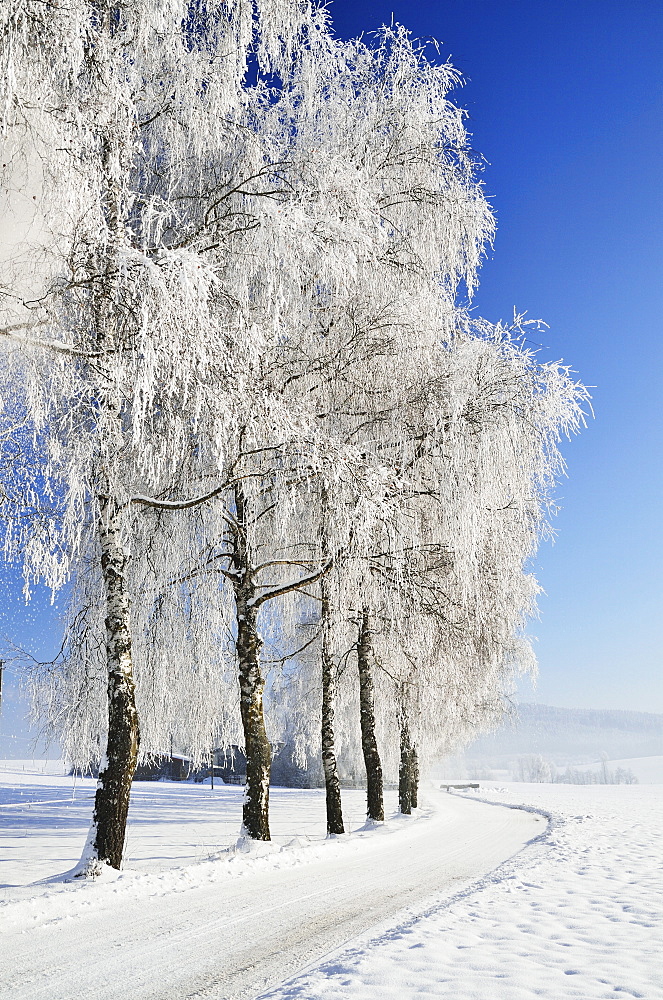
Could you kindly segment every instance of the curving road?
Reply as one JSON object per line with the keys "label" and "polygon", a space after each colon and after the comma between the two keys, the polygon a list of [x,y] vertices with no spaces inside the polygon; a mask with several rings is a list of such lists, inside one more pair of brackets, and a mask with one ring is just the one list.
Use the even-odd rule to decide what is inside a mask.
{"label": "curving road", "polygon": [[32,903],[1,937],[0,997],[20,1000],[248,1000],[408,906],[454,892],[497,866],[543,830],[541,819],[529,813],[494,806],[455,795],[432,793],[430,815],[390,833],[380,831],[314,849],[307,863],[278,867],[279,854],[245,866],[238,877],[219,877],[219,861],[213,877],[203,879],[180,868],[177,884],[169,872],[142,877],[127,888],[119,883],[85,887]]}

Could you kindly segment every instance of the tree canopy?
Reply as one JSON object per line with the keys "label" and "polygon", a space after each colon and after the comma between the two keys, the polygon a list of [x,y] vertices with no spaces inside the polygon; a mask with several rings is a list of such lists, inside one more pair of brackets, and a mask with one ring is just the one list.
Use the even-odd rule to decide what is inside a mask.
{"label": "tree canopy", "polygon": [[62,656],[32,676],[36,707],[57,733],[71,762],[100,765],[99,787],[81,874],[121,864],[131,779],[139,756],[159,754],[170,742],[203,761],[213,746],[243,745],[247,756],[246,835],[269,840],[268,793],[273,743],[284,736],[300,758],[323,752],[330,832],[342,832],[338,752],[356,772],[363,745],[371,818],[381,819],[381,753],[392,772],[400,755],[403,811],[416,804],[416,769],[500,717],[512,674],[533,667],[525,630],[538,590],[527,564],[546,531],[554,484],[563,467],[558,441],[579,428],[586,391],[563,366],[540,362],[526,346],[527,322],[517,316],[511,329],[474,318],[468,309],[494,226],[460,108],[448,96],[460,79],[397,24],[350,43],[334,38],[326,11],[309,3],[73,0],[65,5],[9,0],[0,15],[5,184],[14,200],[34,189],[32,227],[2,269],[2,306],[5,553],[22,565],[26,582],[71,589]]}

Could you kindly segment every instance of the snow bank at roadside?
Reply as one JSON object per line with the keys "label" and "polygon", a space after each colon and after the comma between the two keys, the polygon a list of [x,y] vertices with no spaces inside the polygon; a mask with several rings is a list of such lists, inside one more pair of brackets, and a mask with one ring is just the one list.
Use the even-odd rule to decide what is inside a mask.
{"label": "snow bank at roadside", "polygon": [[[207,848],[196,859],[155,870],[136,861],[119,873],[106,867],[95,880],[74,880],[75,867],[21,886],[4,883],[0,905],[0,926],[3,931],[21,931],[87,913],[126,900],[151,900],[276,870],[371,852],[376,838],[400,839],[409,835],[413,822],[422,823],[434,815],[434,806],[423,803],[415,819],[395,813],[395,793],[387,793],[387,807],[393,810],[384,824],[365,823],[365,794],[360,791],[347,793],[346,802],[349,834],[328,838],[324,837],[324,792],[272,788],[273,809],[278,839],[263,844],[227,834],[239,828],[243,790],[237,786],[222,787],[214,794],[198,786],[175,783],[157,783],[133,788],[131,810],[135,827],[140,826],[142,809],[149,829],[164,827],[157,845],[170,836],[185,841],[191,834],[190,824],[206,825]],[[58,833],[72,864],[81,850],[83,823],[89,822],[94,784],[90,779],[79,779],[74,795],[72,778],[38,769],[12,774],[13,786],[6,783],[0,795],[0,818],[8,834],[12,825],[18,834],[11,844],[14,849],[12,876],[21,868],[18,851],[26,858],[47,849],[51,835]],[[292,836],[285,832],[299,826],[311,833]]]}
{"label": "snow bank at roadside", "polygon": [[411,1000],[417,998],[459,1000],[604,1000],[627,997],[663,1000],[663,979],[660,968],[663,916],[660,887],[663,846],[663,788],[654,786],[580,786],[515,784],[505,788],[481,789],[475,796],[505,805],[524,805],[551,813],[552,822],[544,835],[476,885],[422,914],[413,914],[375,936],[364,936],[314,969],[263,995],[272,1000]]}

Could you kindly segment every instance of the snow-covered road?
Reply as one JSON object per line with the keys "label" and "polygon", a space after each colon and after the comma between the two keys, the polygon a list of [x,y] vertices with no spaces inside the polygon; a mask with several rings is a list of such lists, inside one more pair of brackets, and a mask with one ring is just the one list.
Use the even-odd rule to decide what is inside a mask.
{"label": "snow-covered road", "polygon": [[551,812],[554,819],[544,835],[485,878],[422,912],[401,915],[378,930],[361,935],[322,962],[262,995],[264,1000],[635,1000],[663,1000],[663,879],[663,786],[532,784],[513,783],[506,787],[482,787],[477,796],[509,804],[527,804]]}
{"label": "snow-covered road", "polygon": [[117,881],[91,885],[43,886],[26,897],[8,901],[0,912],[3,956],[12,956],[0,965],[0,996],[18,1000],[174,1000],[249,998],[278,983],[361,932],[392,918],[398,911],[444,893],[453,893],[511,856],[546,827],[541,817],[437,792],[429,794],[430,803],[419,820],[394,819],[384,827],[332,841],[295,845],[273,853],[223,854],[217,859],[158,871],[123,874]]}

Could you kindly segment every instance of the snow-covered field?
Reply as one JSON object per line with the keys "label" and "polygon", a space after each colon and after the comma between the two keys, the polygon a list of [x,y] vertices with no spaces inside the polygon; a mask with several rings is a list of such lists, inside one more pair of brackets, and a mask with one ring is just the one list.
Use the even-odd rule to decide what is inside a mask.
{"label": "snow-covered field", "polygon": [[[627,758],[605,761],[605,766],[608,771],[614,772],[618,769],[632,772],[640,784],[658,784],[663,785],[663,755],[632,758]],[[589,764],[574,765],[579,771],[601,771],[603,764],[602,760]]]}
{"label": "snow-covered field", "polygon": [[[136,783],[132,795],[127,870],[113,882],[80,885],[48,880],[75,864],[86,833],[95,782],[67,777],[56,764],[0,763],[0,817],[3,846],[0,864],[2,953],[13,957],[0,965],[0,996],[18,1000],[112,1000],[129,992],[133,1000],[184,1000],[193,996],[222,1000],[263,996],[276,1000],[409,1000],[440,997],[450,1000],[599,1000],[629,996],[663,1000],[661,873],[663,850],[663,787],[652,786],[508,785],[452,795],[429,789],[421,819],[392,818],[383,829],[365,829],[363,792],[345,792],[344,804],[352,835],[330,841],[324,839],[324,795],[318,791],[272,789],[272,822],[276,845],[246,852],[234,849],[241,811],[241,788],[168,783]],[[550,824],[538,813],[502,807],[524,805],[553,814]],[[386,804],[395,813],[394,793]]]}
{"label": "snow-covered field", "polygon": [[[0,856],[0,887],[14,899],[34,891],[25,885],[70,870],[79,858],[89,826],[96,780],[69,776],[60,761],[0,761],[0,822],[6,847]],[[213,791],[208,780],[203,784],[170,782],[134,782],[126,843],[126,867],[133,872],[154,873],[205,860],[236,843],[239,832],[243,789],[216,781]],[[292,789],[273,789],[271,795],[271,833],[278,844],[285,845],[295,838],[324,840],[325,824],[324,792],[316,790],[304,794]],[[358,829],[365,821],[364,794],[352,791],[345,798],[345,814],[351,828]]]}
{"label": "snow-covered field", "polygon": [[366,935],[315,969],[264,995],[271,1000],[432,1000],[530,1000],[538,996],[550,1000],[613,1000],[631,997],[661,1000],[663,991],[663,786],[604,786],[514,785],[481,789],[478,793],[466,793],[506,805],[526,804],[553,813],[547,835],[470,888],[418,914],[407,916],[374,935]]}

